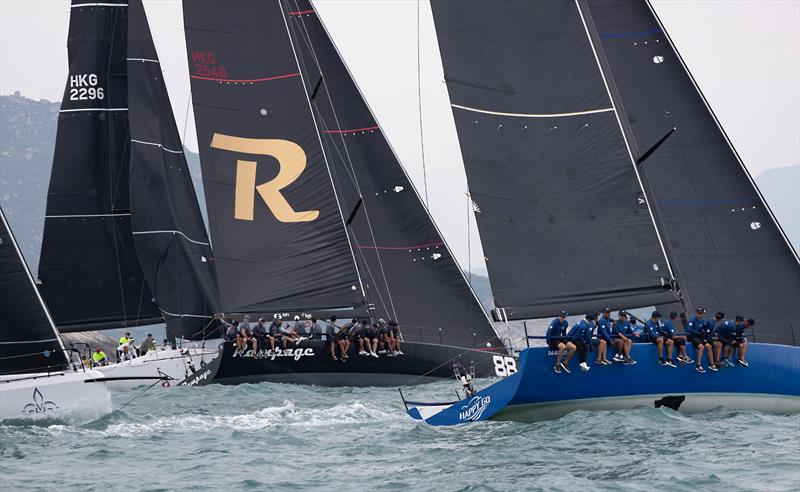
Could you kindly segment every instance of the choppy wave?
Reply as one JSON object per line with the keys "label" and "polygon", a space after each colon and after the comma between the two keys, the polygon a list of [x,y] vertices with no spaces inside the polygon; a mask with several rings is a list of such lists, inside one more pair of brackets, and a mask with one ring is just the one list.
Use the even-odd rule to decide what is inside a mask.
{"label": "choppy wave", "polygon": [[[89,490],[130,490],[132,485],[147,490],[204,489],[208,490],[321,489],[509,490],[526,489],[561,490],[719,490],[797,490],[800,486],[800,417],[720,410],[690,417],[665,409],[644,408],[611,412],[574,412],[559,420],[529,424],[491,422],[452,428],[433,428],[407,418],[395,390],[375,388],[317,388],[267,383],[258,385],[214,386],[147,392],[122,409],[83,425],[54,421],[0,424],[0,460],[3,470],[0,486],[3,490],[69,488]],[[438,383],[418,390],[435,396],[451,390],[450,384]],[[115,407],[119,408],[138,393],[116,394]],[[122,470],[130,470],[133,482],[114,480]]]}

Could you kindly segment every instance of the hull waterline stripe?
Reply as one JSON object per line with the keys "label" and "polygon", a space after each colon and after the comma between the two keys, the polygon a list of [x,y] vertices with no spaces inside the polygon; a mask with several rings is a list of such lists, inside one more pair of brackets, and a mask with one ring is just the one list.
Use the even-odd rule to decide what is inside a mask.
{"label": "hull waterline stripe", "polygon": [[58,113],[73,112],[82,112],[105,111],[128,111],[128,108],[80,108],[76,109],[61,109]]}
{"label": "hull waterline stripe", "polygon": [[177,150],[172,150],[165,147],[162,144],[154,142],[150,142],[142,141],[134,139],[131,139],[131,142],[133,142],[145,145],[154,146],[158,147],[164,151],[171,153],[177,154],[181,154],[184,152]]}
{"label": "hull waterline stripe", "polygon": [[105,217],[128,216],[132,215],[129,213],[114,213],[110,214],[91,214],[83,215],[79,214],[71,215],[46,215],[45,218],[82,218]]}
{"label": "hull waterline stripe", "polygon": [[564,113],[535,114],[517,113],[501,112],[486,110],[464,106],[463,105],[451,104],[451,106],[455,108],[473,112],[502,116],[526,118],[551,118],[575,116],[609,112],[613,112],[615,108],[606,108],[576,112]]}
{"label": "hull waterline stripe", "polygon": [[83,4],[79,4],[71,5],[71,8],[88,7],[128,7],[127,3],[123,4],[111,3],[85,3]]}
{"label": "hull waterline stripe", "polygon": [[269,81],[289,78],[298,77],[300,76],[300,73],[292,73],[283,75],[262,78],[250,79],[229,79],[206,77],[194,75],[190,76],[190,78],[194,79],[211,81],[233,83],[253,83]]}
{"label": "hull waterline stripe", "polygon": [[139,61],[143,62],[160,63],[159,60],[154,59],[140,58],[126,58],[127,61]]}
{"label": "hull waterline stripe", "polygon": [[443,242],[437,242],[435,243],[431,243],[418,245],[406,246],[384,246],[362,245],[357,245],[358,249],[379,250],[411,250],[432,247],[437,247],[445,245]]}
{"label": "hull waterline stripe", "polygon": [[361,132],[379,130],[379,126],[372,126],[370,127],[366,127],[353,129],[335,130],[325,130],[321,133],[330,134],[341,134]]}
{"label": "hull waterline stripe", "polygon": [[194,240],[190,238],[182,232],[177,230],[153,230],[149,231],[135,231],[131,233],[134,235],[157,234],[163,234],[161,233],[170,234],[177,234],[183,236],[187,240],[193,243],[201,245],[210,246],[209,243],[200,241]]}

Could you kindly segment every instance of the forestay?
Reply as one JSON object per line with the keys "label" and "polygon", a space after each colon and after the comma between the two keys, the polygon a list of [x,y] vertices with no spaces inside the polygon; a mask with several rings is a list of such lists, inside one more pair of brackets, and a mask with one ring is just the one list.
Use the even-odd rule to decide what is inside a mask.
{"label": "forestay", "polygon": [[480,209],[477,218],[496,305],[509,320],[549,316],[564,308],[576,313],[608,306],[617,308],[653,305],[677,299],[672,287],[673,277],[641,184],[618,121],[618,114],[607,89],[575,2],[435,0],[431,2],[444,70],[472,198]]}

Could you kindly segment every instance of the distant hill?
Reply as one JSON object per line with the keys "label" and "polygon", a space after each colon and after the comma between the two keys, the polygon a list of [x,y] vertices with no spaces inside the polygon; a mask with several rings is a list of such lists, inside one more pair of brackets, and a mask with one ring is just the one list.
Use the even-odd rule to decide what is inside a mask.
{"label": "distant hill", "polygon": [[796,251],[800,252],[800,165],[796,165],[771,169],[763,172],[754,178],[763,194],[767,199],[772,210],[794,247]]}

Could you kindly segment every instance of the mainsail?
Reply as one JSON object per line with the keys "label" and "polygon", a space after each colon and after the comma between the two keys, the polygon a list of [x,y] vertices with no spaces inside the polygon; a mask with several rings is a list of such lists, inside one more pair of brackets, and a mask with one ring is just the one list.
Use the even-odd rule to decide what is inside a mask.
{"label": "mainsail", "polygon": [[314,311],[345,308],[347,313],[365,313],[363,294],[325,157],[279,2],[243,1],[222,2],[203,0],[184,3],[184,16],[194,110],[202,170],[222,306],[225,312],[279,313],[285,311]]}
{"label": "mainsail", "polygon": [[138,263],[132,234],[128,183],[130,148],[128,125],[128,96],[126,71],[127,19],[127,0],[110,0],[100,3],[72,0],[68,45],[69,75],[60,111],[53,166],[48,194],[42,250],[38,272],[39,288],[60,330],[65,332],[160,322],[162,318]]}
{"label": "mainsail", "polygon": [[477,218],[496,304],[504,318],[515,319],[546,317],[564,308],[576,313],[605,307],[636,307],[675,301],[674,278],[648,203],[648,198],[619,124],[619,113],[609,93],[575,2],[455,0],[435,0],[431,2],[443,65],[471,194],[480,209]]}
{"label": "mainsail", "polygon": [[392,149],[311,4],[306,0],[284,0],[281,4],[324,147],[342,209],[346,212],[348,233],[351,239],[369,301],[374,304],[375,317],[399,320],[405,340],[445,343],[463,346],[486,345],[499,346],[494,329]]}
{"label": "mainsail", "polygon": [[649,3],[645,1],[609,0],[580,1],[580,7],[603,65],[603,69],[618,107],[634,155],[638,160],[674,127],[676,131],[641,164],[655,199],[653,204],[661,223],[682,292],[692,308],[703,305],[730,315],[739,314],[758,320],[754,330],[756,341],[796,345],[800,342],[800,261],[754,183]]}
{"label": "mainsail", "polygon": [[128,65],[128,116],[130,131],[130,205],[136,251],[147,282],[166,321],[168,336],[194,339],[218,334],[211,319],[219,309],[213,257],[178,131],[173,116],[158,57],[141,0],[129,0],[127,57]]}
{"label": "mainsail", "polygon": [[59,337],[36,288],[35,284],[2,210],[0,208],[0,293],[0,316],[2,320],[0,332],[0,375],[61,370],[67,368],[68,362]]}

